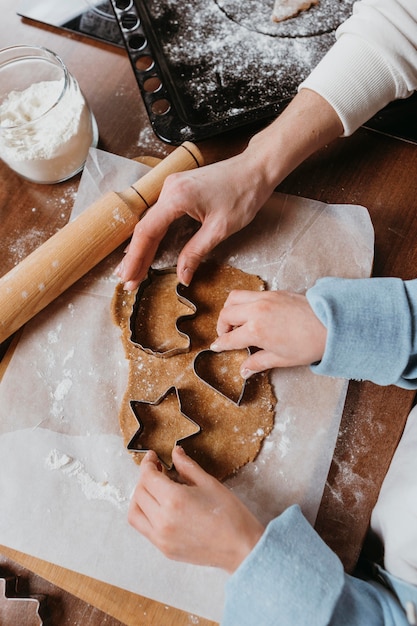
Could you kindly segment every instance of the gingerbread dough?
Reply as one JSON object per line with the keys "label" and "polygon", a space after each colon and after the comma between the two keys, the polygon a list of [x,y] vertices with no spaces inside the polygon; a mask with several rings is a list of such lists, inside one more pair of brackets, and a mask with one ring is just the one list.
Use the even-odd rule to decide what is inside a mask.
{"label": "gingerbread dough", "polygon": [[[216,324],[219,313],[229,292],[233,289],[264,290],[263,281],[258,277],[228,266],[219,266],[205,263],[198,270],[190,286],[181,291],[195,308],[178,301],[176,291],[177,281],[175,273],[166,273],[154,278],[142,296],[141,313],[136,322],[142,332],[142,346],[132,342],[130,324],[136,293],[125,292],[120,284],[116,289],[112,304],[113,319],[122,331],[122,339],[129,366],[128,384],[119,413],[120,426],[126,446],[138,433],[139,424],[135,412],[140,416],[147,432],[141,448],[153,448],[168,467],[174,442],[185,437],[181,443],[187,453],[207,471],[219,479],[224,479],[248,462],[256,458],[263,440],[272,429],[276,400],[267,373],[256,375],[247,381],[240,405],[236,401],[244,382],[239,373],[239,365],[247,355],[246,351],[234,351],[217,355],[209,351],[207,360],[199,363],[198,377],[193,368],[194,359],[202,350],[207,350],[216,336]],[[171,387],[175,387],[181,394],[180,408],[173,393],[161,400]],[[132,452],[134,459],[139,464],[143,455],[139,452]],[[189,352],[177,352],[176,347],[183,351],[190,337]],[[171,355],[163,357],[162,343]],[[202,430],[196,435],[195,422]],[[149,426],[159,420],[157,429]],[[181,318],[177,329],[174,322]]]}

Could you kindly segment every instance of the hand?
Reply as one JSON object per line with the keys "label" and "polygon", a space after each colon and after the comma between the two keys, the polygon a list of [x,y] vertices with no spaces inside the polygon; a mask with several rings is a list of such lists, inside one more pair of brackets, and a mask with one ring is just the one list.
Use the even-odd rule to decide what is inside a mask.
{"label": "hand", "polygon": [[170,224],[183,215],[187,215],[201,223],[201,227],[180,252],[177,263],[178,280],[185,285],[189,284],[198,266],[207,254],[220,242],[249,223],[272,192],[274,187],[268,188],[261,179],[257,185],[255,172],[251,165],[252,159],[239,155],[219,163],[215,163],[197,170],[178,173],[169,176],[164,183],[159,199],[136,226],[126,254],[116,273],[125,284],[125,289],[134,290],[144,277]]}
{"label": "hand", "polygon": [[241,376],[246,379],[254,373],[277,367],[286,367],[311,364],[321,359],[324,352],[327,333],[326,329],[314,313],[305,296],[285,291],[266,291],[262,292],[235,290],[230,293],[219,316],[217,327],[218,337],[210,348],[214,351],[218,351],[247,348],[253,346],[260,349],[246,359],[242,365]]}
{"label": "hand", "polygon": [[149,540],[169,558],[195,564],[219,567],[232,573],[250,552],[264,532],[264,527],[228,488],[206,472],[178,446],[173,449],[173,461],[181,482],[176,482],[163,473],[156,454],[152,451],[146,453],[141,464],[141,475],[130,504],[129,513],[129,523]]}
{"label": "hand", "polygon": [[180,252],[177,263],[177,276],[182,284],[189,285],[197,268],[206,255],[219,243],[251,222],[253,218],[281,181],[312,153],[343,133],[343,126],[335,111],[321,96],[307,89],[301,89],[290,104],[272,124],[255,135],[241,154],[196,170],[173,174],[166,179],[158,200],[136,226],[127,253],[115,272],[128,290],[134,290],[145,276],[152,262],[158,247],[170,224],[183,215],[187,215],[201,223],[201,227]]}

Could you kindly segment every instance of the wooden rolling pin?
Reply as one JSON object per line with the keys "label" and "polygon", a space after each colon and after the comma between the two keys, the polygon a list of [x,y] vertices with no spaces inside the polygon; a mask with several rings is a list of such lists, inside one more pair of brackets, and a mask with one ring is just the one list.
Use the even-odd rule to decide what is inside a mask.
{"label": "wooden rolling pin", "polygon": [[6,339],[130,237],[139,219],[156,201],[166,178],[171,173],[193,169],[203,164],[203,156],[193,143],[185,142],[145,175],[130,187],[122,192],[109,192],[89,207],[73,221],[69,223],[0,279],[0,343]]}

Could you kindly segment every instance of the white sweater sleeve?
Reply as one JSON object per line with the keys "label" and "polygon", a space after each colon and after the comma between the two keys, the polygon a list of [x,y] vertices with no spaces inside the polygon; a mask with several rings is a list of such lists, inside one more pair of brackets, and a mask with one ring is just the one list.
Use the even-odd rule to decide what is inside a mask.
{"label": "white sweater sleeve", "polygon": [[336,30],[336,42],[299,88],[308,88],[318,93],[328,101],[338,114],[343,124],[345,136],[352,134],[357,128],[393,100],[408,97],[417,89],[417,0],[360,0],[354,4],[352,16]]}

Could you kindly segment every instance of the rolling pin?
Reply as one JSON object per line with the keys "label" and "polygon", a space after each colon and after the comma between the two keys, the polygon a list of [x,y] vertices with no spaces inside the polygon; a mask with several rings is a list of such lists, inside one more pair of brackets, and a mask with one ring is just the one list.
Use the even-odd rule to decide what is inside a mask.
{"label": "rolling pin", "polygon": [[165,180],[169,174],[192,169],[203,165],[203,158],[197,147],[189,142],[185,142],[129,188],[121,192],[109,192],[90,206],[33,252],[0,279],[0,344],[130,237],[137,223],[146,211],[156,202]]}

